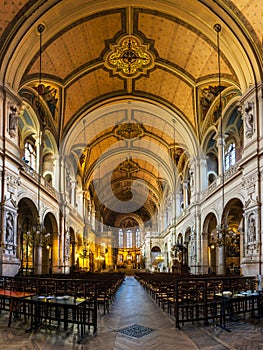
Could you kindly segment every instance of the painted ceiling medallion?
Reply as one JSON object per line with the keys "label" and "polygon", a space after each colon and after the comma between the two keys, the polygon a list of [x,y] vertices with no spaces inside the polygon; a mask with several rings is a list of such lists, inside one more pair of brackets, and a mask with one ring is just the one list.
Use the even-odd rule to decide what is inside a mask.
{"label": "painted ceiling medallion", "polygon": [[140,137],[142,137],[144,133],[144,129],[142,125],[140,124],[132,123],[128,122],[117,126],[114,132],[115,134],[118,138],[127,140],[128,139],[132,139]]}
{"label": "painted ceiling medallion", "polygon": [[116,44],[110,44],[110,50],[107,54],[105,58],[105,65],[108,69],[112,70],[114,74],[118,74],[124,77],[130,77],[134,78],[142,74],[147,74],[147,71],[153,67],[154,61],[154,56],[149,49],[149,45],[143,44],[137,37],[129,36],[125,36]]}
{"label": "painted ceiling medallion", "polygon": [[131,174],[135,172],[138,172],[140,169],[139,165],[134,161],[130,158],[123,162],[119,165],[118,170],[121,171],[126,172],[128,177],[130,177]]}

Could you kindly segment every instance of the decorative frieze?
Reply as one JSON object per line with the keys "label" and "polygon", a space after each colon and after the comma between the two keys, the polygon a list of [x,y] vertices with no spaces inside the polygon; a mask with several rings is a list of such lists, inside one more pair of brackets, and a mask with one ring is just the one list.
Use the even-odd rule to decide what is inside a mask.
{"label": "decorative frieze", "polygon": [[247,194],[252,195],[254,192],[255,194],[256,185],[258,178],[257,174],[255,171],[254,173],[242,178],[242,186],[247,192]]}

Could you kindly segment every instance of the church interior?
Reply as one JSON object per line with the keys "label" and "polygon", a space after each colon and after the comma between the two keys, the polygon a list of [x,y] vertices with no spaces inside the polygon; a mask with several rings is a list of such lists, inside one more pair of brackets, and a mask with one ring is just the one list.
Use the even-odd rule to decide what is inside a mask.
{"label": "church interior", "polygon": [[96,2],[84,1],[77,5],[70,1],[29,2],[17,1],[3,5],[1,31],[1,239],[2,256],[1,267],[3,275],[60,273],[65,274],[75,270],[90,271],[110,271],[118,269],[145,269],[151,271],[172,272],[175,261],[182,261],[180,247],[186,252],[184,260],[191,274],[214,273],[261,274],[262,262],[261,196],[262,62],[262,12],[257,3],[237,0],[219,5],[217,1],[187,1],[183,6],[176,1],[146,2],[143,7],[136,2]]}
{"label": "church interior", "polygon": [[0,276],[60,276],[116,273],[133,275],[137,272],[164,275],[255,277],[261,289],[263,224],[263,183],[261,177],[263,170],[263,32],[263,8],[259,0],[148,0],[144,1],[134,0],[47,0],[0,1],[0,181],[1,215]]}

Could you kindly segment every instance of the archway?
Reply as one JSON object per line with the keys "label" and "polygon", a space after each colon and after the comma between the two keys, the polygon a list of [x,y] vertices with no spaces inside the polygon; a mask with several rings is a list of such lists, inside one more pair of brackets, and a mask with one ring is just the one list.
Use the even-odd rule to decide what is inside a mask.
{"label": "archway", "polygon": [[208,269],[204,272],[208,272],[209,274],[213,274],[217,273],[218,268],[217,265],[217,256],[218,252],[217,239],[217,228],[218,224],[217,219],[214,213],[210,213],[206,218],[204,223],[203,238],[203,243],[202,241],[203,249],[203,265]]}
{"label": "archway", "polygon": [[230,201],[226,205],[223,217],[225,222],[225,230],[223,231],[222,242],[225,252],[225,272],[228,274],[240,274],[240,265],[241,243],[240,245],[241,237],[241,233],[243,222],[243,203],[239,199],[235,198]]}
{"label": "archway", "polygon": [[21,262],[20,269],[20,273],[27,276],[35,274],[36,260],[36,230],[35,230],[37,223],[35,219],[38,215],[37,209],[35,205],[29,198],[24,198],[19,201],[18,206],[18,219],[17,217],[18,225],[18,237],[17,237],[19,257]]}
{"label": "archway", "polygon": [[38,222],[38,218],[39,218],[37,209],[34,203],[29,198],[22,198],[18,204],[18,247],[19,257],[21,262],[20,269],[20,273],[26,276],[40,274],[52,274],[52,266],[57,265],[55,262],[56,258],[54,256],[53,252],[58,251],[55,237],[57,237],[58,228],[56,220],[52,213],[47,213],[44,219],[44,226]]}
{"label": "archway", "polygon": [[54,253],[58,251],[56,248],[58,244],[57,243],[57,239],[58,227],[56,219],[52,213],[48,213],[45,217],[44,222],[44,230],[42,240],[42,260],[41,269],[40,269],[42,274],[52,274],[53,270],[53,267],[57,265],[56,261],[58,257]]}
{"label": "archway", "polygon": [[158,259],[158,258],[161,254],[161,250],[159,246],[153,246],[151,250],[151,264],[153,268],[153,270],[157,271],[159,267],[159,263],[160,263]]}

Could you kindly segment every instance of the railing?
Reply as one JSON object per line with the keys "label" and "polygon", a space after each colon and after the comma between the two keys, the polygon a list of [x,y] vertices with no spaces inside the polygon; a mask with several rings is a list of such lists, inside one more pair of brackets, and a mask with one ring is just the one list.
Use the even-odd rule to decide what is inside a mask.
{"label": "railing", "polygon": [[[42,188],[43,188],[52,196],[57,199],[58,197],[59,199],[59,195],[55,188],[49,184],[46,180],[46,179],[41,176],[40,180],[40,184]],[[36,181],[37,184],[39,181],[39,174],[35,170],[25,163],[22,168],[26,174]]]}
{"label": "railing", "polygon": [[[202,201],[203,200],[209,196],[217,190],[223,183],[223,176],[221,175],[220,175],[216,177],[216,178],[209,186],[206,190],[202,192],[201,197]],[[224,172],[224,183],[234,176],[240,171],[238,169],[239,165],[238,163],[232,166]]]}

